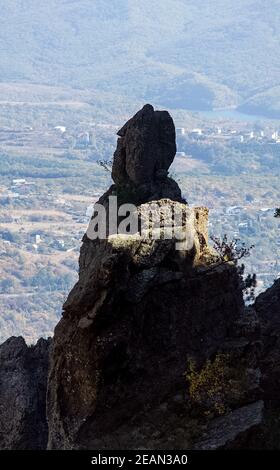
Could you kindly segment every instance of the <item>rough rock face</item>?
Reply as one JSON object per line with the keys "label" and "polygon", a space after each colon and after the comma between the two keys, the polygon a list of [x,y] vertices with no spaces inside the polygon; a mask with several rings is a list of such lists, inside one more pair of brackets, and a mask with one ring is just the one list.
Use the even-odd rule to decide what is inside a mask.
{"label": "rough rock face", "polygon": [[119,138],[113,160],[112,175],[114,183],[105,194],[101,197],[100,202],[106,207],[109,195],[117,195],[119,199],[119,203],[131,202],[137,205],[151,201],[166,198],[176,201],[185,203],[178,185],[172,178],[168,177],[168,170],[174,159],[176,152],[176,144],[175,127],[172,119],[167,111],[155,111],[151,105],[147,104],[118,131]]}
{"label": "rough rock face", "polygon": [[112,178],[117,185],[124,184],[130,182],[139,187],[144,184],[151,183],[155,180],[167,177],[168,170],[175,157],[176,151],[175,128],[172,118],[167,111],[155,111],[151,105],[147,104],[132,118],[126,123],[118,133],[119,137],[117,147],[114,157],[112,172]]}
{"label": "rough rock face", "polygon": [[280,398],[279,394],[280,380],[280,278],[274,282],[273,286],[263,293],[258,296],[255,302],[254,307],[259,324],[261,352],[259,356],[259,364],[261,372],[261,381],[262,395],[265,403],[264,418],[260,432],[251,439],[251,448],[280,449]]}
{"label": "rough rock face", "polygon": [[263,373],[263,387],[272,402],[275,402],[277,406],[280,405],[279,391],[280,387],[280,280],[277,280],[272,287],[263,293],[256,299],[255,308],[260,324],[263,349],[262,360],[261,365]]}
{"label": "rough rock face", "polygon": [[48,362],[50,346],[50,340],[40,339],[35,346],[28,347],[22,337],[12,337],[0,346],[0,449],[19,449],[23,450],[32,449],[42,449],[46,448],[47,438],[46,405],[46,389],[48,369]]}
{"label": "rough rock face", "polygon": [[263,421],[263,409],[264,405],[263,401],[260,400],[256,402],[237,409],[224,416],[219,417],[211,421],[205,434],[194,446],[194,450],[209,450],[242,448],[248,439],[248,435],[252,434],[255,430],[259,428]]}
{"label": "rough rock face", "polygon": [[200,235],[197,230],[198,249],[177,254],[174,248],[174,240],[144,240],[134,235],[126,236],[117,235],[101,241],[85,239],[80,255],[80,278],[65,304],[63,318],[55,329],[54,346],[49,381],[48,402],[49,448],[95,448],[114,447],[118,441],[120,448],[150,446],[149,414],[187,387],[184,374],[188,357],[195,356],[201,360],[215,352],[240,314],[243,304],[235,269],[230,266],[207,270],[204,259],[209,256],[207,244],[199,244]]}

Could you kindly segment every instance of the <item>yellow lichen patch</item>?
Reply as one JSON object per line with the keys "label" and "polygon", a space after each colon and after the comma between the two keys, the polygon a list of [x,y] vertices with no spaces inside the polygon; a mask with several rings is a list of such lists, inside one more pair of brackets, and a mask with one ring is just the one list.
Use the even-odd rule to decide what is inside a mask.
{"label": "yellow lichen patch", "polygon": [[203,409],[205,415],[222,415],[229,411],[232,405],[236,403],[244,393],[247,387],[247,368],[241,365],[237,366],[232,364],[230,356],[226,354],[218,354],[213,361],[207,360],[203,367],[197,370],[194,360],[189,360],[186,374],[186,378],[189,386],[189,394],[191,401]]}

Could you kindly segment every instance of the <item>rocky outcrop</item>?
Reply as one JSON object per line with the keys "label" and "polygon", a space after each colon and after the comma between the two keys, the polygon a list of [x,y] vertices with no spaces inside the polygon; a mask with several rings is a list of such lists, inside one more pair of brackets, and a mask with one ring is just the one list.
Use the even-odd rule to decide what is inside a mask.
{"label": "rocky outcrop", "polygon": [[119,138],[117,144],[117,148],[114,154],[112,170],[112,178],[115,184],[110,187],[98,202],[108,209],[108,200],[110,196],[117,196],[119,205],[126,203],[131,203],[138,205],[151,201],[159,200],[165,198],[184,203],[186,202],[177,183],[173,179],[168,176],[168,170],[174,159],[176,152],[176,144],[175,127],[172,119],[167,111],[155,111],[151,105],[147,104],[118,131]]}
{"label": "rocky outcrop", "polygon": [[[80,278],[65,304],[63,318],[55,329],[54,344],[49,381],[48,402],[49,448],[93,448],[115,447],[117,440],[121,448],[150,447],[149,415],[163,403],[173,399],[176,394],[185,392],[187,387],[184,375],[188,356],[195,356],[201,361],[213,354],[228,335],[243,306],[238,277],[234,268],[229,266],[207,269],[205,263],[209,253],[204,239],[193,225],[197,242],[189,251],[175,252],[175,239],[167,240],[144,239],[135,235],[114,235],[105,240],[92,241],[85,238],[80,257]],[[162,204],[171,204],[170,200]]]}
{"label": "rocky outcrop", "polygon": [[46,448],[47,438],[46,405],[46,388],[48,368],[50,344],[50,340],[40,339],[35,346],[28,347],[22,337],[12,337],[0,346],[0,449],[12,449],[25,450],[29,449],[33,450]]}
{"label": "rocky outcrop", "polygon": [[254,304],[254,308],[259,325],[259,337],[261,353],[259,356],[259,365],[261,372],[261,383],[262,395],[265,403],[264,418],[260,432],[256,436],[252,436],[250,443],[251,448],[276,449],[280,450],[280,398],[279,394],[280,380],[280,281],[279,279],[274,282],[273,286],[258,296]]}
{"label": "rocky outcrop", "polygon": [[169,167],[173,161],[176,153],[176,148],[175,127],[172,119],[167,111],[155,111],[151,105],[147,104],[117,132],[119,137],[114,157],[112,172],[112,178],[117,185],[131,183],[138,187],[167,177]]}
{"label": "rocky outcrop", "polygon": [[263,412],[264,404],[261,400],[240,408],[231,412],[224,416],[219,417],[210,421],[206,431],[202,437],[202,439],[195,443],[194,450],[211,450],[241,448],[245,445],[245,448],[250,435],[259,430],[263,422]]}
{"label": "rocky outcrop", "polygon": [[129,234],[110,234],[103,240],[84,237],[80,255],[79,280],[64,305],[63,317],[55,330],[48,388],[49,449],[158,448],[169,446],[171,438],[187,449],[192,439],[187,417],[187,383],[185,375],[189,358],[201,365],[209,358],[213,357],[230,338],[231,333],[244,308],[238,273],[233,265],[222,263],[209,247],[207,230],[208,212],[205,208],[190,209],[186,204],[176,183],[168,178],[167,173],[176,151],[174,125],[168,113],[155,111],[147,105],[119,131],[120,138],[114,157],[112,176],[116,184],[99,200],[106,208],[110,194],[122,195],[121,202],[134,202],[137,206],[137,215],[148,214],[152,204],[161,221],[165,211],[181,212],[183,232],[179,242],[172,214],[167,228],[172,236],[162,237],[161,222],[157,228],[161,235],[157,237],[151,236],[150,229]]}
{"label": "rocky outcrop", "polygon": [[277,280],[271,288],[259,295],[255,303],[255,310],[260,323],[261,334],[263,349],[261,365],[263,374],[263,387],[270,401],[274,402],[276,406],[280,405],[279,388],[280,390],[280,280]]}

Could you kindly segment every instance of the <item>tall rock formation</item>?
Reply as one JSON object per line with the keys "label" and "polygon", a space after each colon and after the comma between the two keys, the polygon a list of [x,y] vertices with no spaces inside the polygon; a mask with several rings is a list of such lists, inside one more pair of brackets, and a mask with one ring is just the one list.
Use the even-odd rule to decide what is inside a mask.
{"label": "tall rock formation", "polygon": [[180,209],[185,215],[183,224],[186,240],[191,233],[193,244],[182,245],[180,250],[176,249],[176,236],[166,239],[155,239],[146,234],[110,234],[103,240],[92,240],[85,235],[80,256],[79,280],[66,301],[62,318],[55,330],[48,388],[49,449],[159,448],[177,444],[185,448],[191,445],[192,439],[187,411],[187,383],[185,375],[188,363],[192,360],[201,365],[209,358],[214,357],[227,340],[243,310],[243,299],[238,275],[233,265],[223,264],[208,246],[207,220],[209,212],[204,208],[189,209],[182,197],[177,184],[167,176],[176,151],[174,124],[168,112],[156,112],[148,104],[119,131],[120,138],[114,158],[112,175],[115,183],[100,200],[108,209],[108,195],[122,194],[122,202],[136,202],[138,212],[148,211],[152,200],[160,214],[167,209],[175,211]]}
{"label": "tall rock formation", "polygon": [[35,346],[28,347],[22,337],[11,337],[0,346],[0,449],[34,450],[39,449],[45,449],[47,442],[46,399],[46,390],[49,360],[50,340],[40,339]]}
{"label": "tall rock formation", "polygon": [[157,178],[167,177],[168,170],[176,154],[175,127],[172,119],[168,112],[164,111],[155,111],[151,105],[146,105],[117,132],[119,137],[114,159],[112,173],[112,178],[117,185],[123,184],[131,182],[138,187],[144,184],[153,183]]}

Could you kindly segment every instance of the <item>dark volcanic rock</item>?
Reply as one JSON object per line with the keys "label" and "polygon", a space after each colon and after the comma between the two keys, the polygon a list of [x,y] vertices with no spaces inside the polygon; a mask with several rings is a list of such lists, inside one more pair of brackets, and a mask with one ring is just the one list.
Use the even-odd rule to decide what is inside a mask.
{"label": "dark volcanic rock", "polygon": [[278,279],[273,286],[258,296],[253,306],[246,310],[246,318],[252,313],[255,317],[250,323],[258,337],[253,338],[251,332],[247,330],[248,343],[249,347],[255,339],[259,345],[258,349],[254,353],[254,360],[257,361],[260,372],[260,396],[264,402],[263,419],[260,426],[253,433],[249,433],[245,443],[239,442],[239,448],[260,449],[264,449],[268,450],[275,449],[280,450],[280,399],[279,395],[280,379],[280,280]]}
{"label": "dark volcanic rock", "polygon": [[201,440],[194,444],[194,450],[208,450],[229,449],[246,447],[246,442],[251,434],[258,430],[263,422],[263,412],[264,404],[262,400],[235,410],[224,416],[215,419],[210,422]]}
{"label": "dark volcanic rock", "polygon": [[118,133],[119,137],[113,161],[112,176],[116,186],[112,187],[110,193],[118,188],[124,202],[142,203],[163,198],[168,198],[180,202],[185,202],[182,198],[180,189],[176,182],[168,177],[168,170],[174,159],[176,152],[176,144],[175,127],[172,119],[167,111],[155,111],[151,105],[147,104],[132,118],[128,121]]}
{"label": "dark volcanic rock", "polygon": [[[155,239],[137,231],[132,235],[110,233],[102,240],[84,237],[80,255],[79,281],[70,293],[64,307],[63,317],[55,329],[48,385],[47,404],[50,449],[119,449],[204,448],[253,447],[263,428],[263,391],[259,383],[264,384],[261,367],[262,361],[271,360],[271,354],[265,355],[263,350],[277,352],[267,346],[267,336],[271,336],[269,320],[260,315],[260,298],[255,308],[246,310],[243,302],[240,279],[234,264],[224,262],[209,248],[207,226],[208,210],[204,208],[189,209],[183,199],[178,184],[168,177],[168,170],[176,152],[174,123],[167,112],[155,112],[152,106],[146,104],[119,132],[119,139],[113,162],[112,176],[115,184],[98,200],[108,212],[109,195],[118,195],[118,206],[129,201],[137,206],[136,217],[144,207],[149,215],[150,205],[156,201],[156,211],[161,215],[168,209],[184,211],[184,238],[181,249],[177,251],[174,232],[169,239]],[[192,245],[186,243],[191,235]],[[271,306],[269,299],[261,299]],[[269,322],[264,328],[264,320]]]}
{"label": "dark volcanic rock", "polygon": [[147,104],[132,118],[128,121],[118,133],[119,136],[118,143],[114,158],[112,173],[112,177],[114,181],[118,185],[131,182],[136,186],[152,182],[158,178],[163,178],[167,176],[168,170],[176,154],[176,146],[175,129],[173,121],[171,117],[167,111],[155,111],[151,105]]}
{"label": "dark volcanic rock", "polygon": [[280,278],[274,282],[272,287],[268,289],[263,293],[258,296],[255,302],[255,308],[257,313],[263,324],[266,328],[267,333],[272,333],[272,328],[276,329],[280,328]]}
{"label": "dark volcanic rock", "polygon": [[47,441],[46,402],[46,387],[48,368],[48,364],[50,345],[50,340],[40,339],[35,346],[28,347],[22,337],[12,337],[0,346],[0,449],[45,449]]}
{"label": "dark volcanic rock", "polygon": [[263,349],[261,365],[262,371],[264,392],[270,401],[274,402],[276,406],[280,405],[279,388],[280,390],[280,280],[277,280],[271,288],[258,296],[254,306],[260,324]]}
{"label": "dark volcanic rock", "polygon": [[[161,420],[163,415],[162,407],[166,408],[166,423],[171,419],[169,408],[178,393],[186,393],[187,386],[184,374],[188,357],[195,356],[202,361],[216,352],[231,330],[243,307],[242,296],[235,267],[229,265],[205,268],[206,258],[211,256],[206,239],[207,211],[198,208],[193,227],[188,228],[195,230],[195,248],[178,253],[174,249],[175,240],[159,240],[143,239],[136,235],[126,236],[116,235],[100,241],[85,240],[81,250],[80,263],[80,278],[65,304],[63,318],[55,329],[54,344],[48,389],[49,448],[55,449],[84,448],[93,449],[110,447],[135,448],[163,445],[156,439],[151,443],[151,433],[162,428]],[[163,199],[161,205],[180,204]],[[165,446],[169,440],[170,427],[165,434]],[[150,423],[150,414],[155,416],[155,422]]]}

